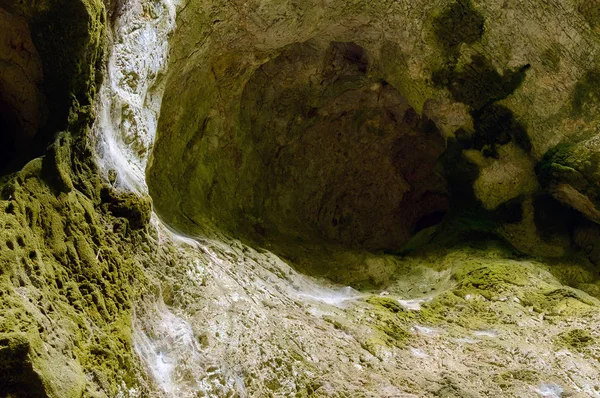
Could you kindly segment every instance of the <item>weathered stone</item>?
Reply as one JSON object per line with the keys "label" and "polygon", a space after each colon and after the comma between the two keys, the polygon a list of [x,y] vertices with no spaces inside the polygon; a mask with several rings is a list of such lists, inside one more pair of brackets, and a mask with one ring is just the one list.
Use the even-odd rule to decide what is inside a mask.
{"label": "weathered stone", "polygon": [[[21,32],[26,55],[0,41],[2,57],[25,67],[16,80],[2,83],[14,93],[14,83],[30,75],[17,116],[44,147],[52,141],[44,157],[29,161],[18,174],[3,176],[0,184],[0,396],[91,397],[196,396],[530,396],[550,382],[590,395],[597,391],[600,281],[598,277],[598,159],[597,113],[600,95],[595,61],[600,50],[594,7],[579,1],[189,1],[180,7],[168,72],[163,76],[165,21],[170,3],[146,2],[101,2],[94,0],[0,1],[5,20]],[[103,71],[101,56],[104,47],[119,53],[108,61],[112,79],[98,109],[115,124],[91,126],[97,119],[95,92]],[[144,181],[127,180],[130,166],[140,175],[151,151],[147,174],[152,201],[144,192]],[[153,200],[161,217],[180,233],[192,234],[193,240],[168,231],[153,214]],[[46,96],[50,120],[40,120],[39,92]],[[153,142],[163,84],[165,93],[156,142]],[[156,44],[145,58],[133,43]],[[113,162],[102,163],[107,152],[126,148],[130,156],[112,152]],[[121,29],[110,44],[111,28]]]}

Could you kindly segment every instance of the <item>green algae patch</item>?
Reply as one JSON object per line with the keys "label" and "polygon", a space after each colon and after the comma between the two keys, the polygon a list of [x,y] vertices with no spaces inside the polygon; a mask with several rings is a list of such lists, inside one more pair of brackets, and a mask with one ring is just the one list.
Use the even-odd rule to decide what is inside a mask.
{"label": "green algae patch", "polygon": [[558,335],[555,340],[555,344],[559,347],[563,347],[572,349],[580,351],[596,343],[595,339],[593,337],[589,331],[582,329],[575,329],[568,331],[564,332]]}
{"label": "green algae patch", "polygon": [[404,309],[397,300],[391,298],[378,296],[372,296],[368,298],[367,297],[366,302],[375,306],[379,306],[385,308],[394,313],[400,312],[405,310]]}
{"label": "green algae patch", "polygon": [[398,301],[392,298],[379,296],[370,296],[365,301],[371,305],[371,316],[368,320],[374,334],[361,343],[365,349],[375,356],[378,356],[379,351],[379,347],[390,347],[405,348],[410,335],[408,331],[410,324],[416,317],[403,308]]}
{"label": "green algae patch", "polygon": [[540,374],[536,371],[529,369],[514,369],[502,373],[495,376],[494,380],[500,387],[505,388],[510,387],[516,382],[526,383],[532,385],[536,384],[540,379]]}
{"label": "green algae patch", "polygon": [[534,291],[530,290],[524,293],[521,298],[524,305],[532,307],[534,311],[541,313],[546,313],[555,316],[577,316],[593,310],[598,305],[598,301],[582,291],[565,286],[536,290]]}
{"label": "green algae patch", "polygon": [[94,163],[93,151],[86,137],[88,126],[82,131],[62,133],[49,149],[45,157],[30,161],[22,171],[5,179],[0,190],[0,336],[8,336],[0,342],[1,367],[23,370],[10,372],[32,380],[28,384],[20,379],[4,379],[6,390],[19,393],[25,384],[37,389],[35,382],[39,380],[40,392],[29,396],[67,397],[94,396],[117,396],[124,389],[137,388],[143,379],[132,346],[131,324],[132,304],[147,288],[148,282],[140,268],[142,262],[157,261],[149,255],[155,251],[148,249],[154,240],[148,227],[151,211],[151,199],[114,190],[101,179]]}
{"label": "green algae patch", "polygon": [[522,287],[527,285],[529,280],[528,276],[519,263],[515,262],[499,262],[492,264],[470,264],[458,270],[453,276],[458,284],[456,291],[465,295],[469,292],[477,292],[489,300],[501,294],[505,293],[508,287]]}
{"label": "green algae patch", "polygon": [[[554,265],[549,265],[519,254],[505,245],[489,242],[478,247],[466,245],[447,248],[432,247],[405,256],[406,266],[415,269],[433,264],[438,264],[435,269],[439,274],[438,278],[445,274],[448,282],[442,283],[427,282],[431,289],[427,292],[419,310],[401,314],[407,324],[415,323],[435,327],[452,324],[471,331],[509,328],[523,317],[536,313],[556,319],[569,319],[591,313],[597,309],[600,301],[580,290],[564,285],[565,281],[559,274],[568,267],[578,267],[578,258],[561,260]],[[593,275],[588,275],[581,280],[589,285],[595,280]],[[392,285],[388,290],[396,295],[404,294]]]}

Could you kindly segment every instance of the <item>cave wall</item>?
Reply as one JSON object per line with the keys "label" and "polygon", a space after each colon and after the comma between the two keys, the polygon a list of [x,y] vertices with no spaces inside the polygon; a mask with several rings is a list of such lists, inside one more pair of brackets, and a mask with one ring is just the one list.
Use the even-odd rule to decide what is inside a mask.
{"label": "cave wall", "polygon": [[[447,150],[436,160],[435,171],[449,182],[451,201],[448,207],[457,211],[448,235],[463,227],[501,235],[521,251],[538,255],[564,256],[572,248],[571,227],[552,234],[540,234],[540,218],[551,219],[537,205],[548,192],[561,202],[561,194],[540,182],[539,169],[545,155],[558,145],[591,141],[598,134],[592,116],[597,106],[593,84],[600,47],[596,30],[588,9],[577,2],[540,1],[533,3],[498,1],[462,1],[371,3],[340,1],[326,4],[285,2],[275,5],[257,1],[230,8],[216,2],[190,2],[178,16],[179,27],[174,36],[164,101],[155,145],[147,173],[149,188],[160,216],[175,227],[191,234],[205,234],[215,226],[234,236],[262,241],[288,227],[289,234],[310,239],[315,234],[343,241],[338,222],[359,207],[345,213],[317,195],[313,207],[298,206],[296,193],[315,182],[307,165],[294,181],[282,182],[274,173],[292,168],[294,141],[281,137],[312,128],[304,119],[323,124],[328,116],[312,109],[327,93],[311,89],[310,79],[283,79],[268,66],[286,59],[302,73],[315,72],[309,53],[290,62],[289,50],[303,46],[325,48],[332,42],[353,43],[363,49],[367,62],[366,81],[383,82],[398,92],[419,117],[433,121]],[[390,181],[389,191],[363,189],[361,201],[371,195],[381,201],[399,195],[393,177],[385,177],[385,168],[363,172],[357,180]],[[313,155],[322,170],[338,167],[336,157],[324,152],[306,150],[306,165]],[[375,225],[402,224],[397,212],[377,209],[371,220]],[[371,248],[398,249],[419,229],[409,224],[403,236],[390,236],[388,243]],[[259,131],[247,121],[252,118],[277,118]],[[303,219],[305,213],[330,214],[341,213],[329,218],[330,226],[319,225],[319,215]],[[263,104],[274,96],[282,109],[271,113]],[[267,141],[278,143],[267,151],[257,154]],[[300,225],[313,225],[313,235],[301,231]],[[270,90],[257,90],[262,75]],[[338,184],[353,192],[351,178]],[[428,211],[436,219],[433,208],[417,214],[427,220]],[[406,163],[422,164],[422,159],[412,156]],[[366,243],[365,234],[349,241]],[[269,151],[281,154],[273,163]],[[585,214],[592,214],[581,205],[574,206]],[[343,130],[349,127],[329,126],[329,130]],[[597,203],[584,205],[597,212]],[[578,194],[588,198],[589,189]],[[560,209],[568,217],[569,209]],[[277,116],[287,112],[287,119]]]}
{"label": "cave wall", "polygon": [[42,76],[42,67],[40,57],[32,41],[27,21],[23,18],[9,13],[0,7],[0,26],[8,33],[2,37],[0,53],[2,55],[0,77],[0,105],[2,152],[0,166],[1,171],[13,167],[16,162],[23,161],[19,157],[27,152],[37,132],[44,109],[41,86]]}
{"label": "cave wall", "polygon": [[[315,180],[304,156],[280,163],[268,134],[280,127],[265,115],[250,110],[284,104],[280,115],[286,125],[295,121],[296,111],[328,122],[327,115],[349,111],[345,116],[321,125],[303,139],[316,146],[317,160],[344,158],[344,142],[323,137],[324,130],[337,123],[363,126],[353,132],[368,133],[372,123],[383,123],[375,131],[394,125],[386,139],[370,141],[372,154],[390,151],[401,158],[411,157],[429,173],[432,160],[447,162],[441,181],[425,178],[445,195],[447,184],[462,195],[464,184],[481,211],[456,219],[481,229],[481,216],[523,252],[564,255],[572,245],[570,231],[541,227],[549,232],[544,238],[536,226],[564,211],[565,206],[536,207],[536,199],[543,193],[567,204],[589,219],[575,227],[574,241],[598,263],[598,226],[594,221],[597,208],[597,151],[594,117],[598,92],[593,88],[599,39],[593,13],[577,2],[396,2],[394,4],[340,1],[329,4],[191,2],[179,13],[179,29],[174,36],[165,100],[149,172],[149,184],[157,208],[166,221],[191,233],[205,233],[215,226],[234,234],[259,228],[256,218],[284,213],[287,203],[266,203],[269,213],[239,202],[238,191],[248,195],[256,188],[258,203],[265,203],[260,183],[274,180],[276,199]],[[51,1],[21,5],[5,0],[0,5],[21,28],[26,20],[31,40],[22,41],[23,48],[32,48],[29,75],[33,83],[24,97],[37,109],[28,120],[37,123],[40,146],[53,142],[43,157],[30,160],[17,174],[3,178],[0,201],[0,394],[44,397],[114,396],[130,388],[142,388],[144,377],[132,352],[132,305],[144,293],[157,293],[146,267],[173,263],[176,258],[168,244],[158,245],[158,232],[150,225],[151,201],[116,188],[100,176],[95,164],[95,142],[90,141],[100,66],[107,34],[105,5],[92,1]],[[387,162],[389,153],[372,158],[352,146],[353,157],[385,164],[374,196],[350,202],[353,208],[365,207],[388,192],[383,177],[389,177],[396,188],[421,169]],[[289,81],[294,74],[269,76],[269,68],[280,63],[301,69],[306,62],[288,63],[285,52],[307,43],[325,52],[317,52],[307,80]],[[316,69],[321,77],[333,77],[335,82],[325,86],[348,93],[349,97],[315,95],[312,100],[324,100],[312,107],[310,76]],[[332,209],[318,235],[353,243],[360,230],[346,237],[338,226],[345,226]],[[342,52],[333,74],[320,61],[333,41],[365,50]],[[451,22],[455,13],[467,15],[473,29],[441,43],[442,33],[456,28]],[[279,230],[291,224],[291,233],[305,236],[300,212],[268,221]],[[266,159],[299,175],[300,184],[255,167]],[[419,147],[428,120],[435,122],[433,138],[423,144],[425,155],[413,157],[410,148]],[[485,124],[501,115],[509,136],[500,136]],[[308,94],[308,101],[299,101],[298,91],[282,97],[280,89],[297,85]],[[465,83],[485,86],[488,97],[474,99]],[[341,185],[353,192],[368,181],[369,174]],[[397,220],[383,212],[383,236],[392,231]],[[372,112],[361,119],[356,107],[377,103]],[[285,144],[306,142],[279,129]],[[307,198],[292,197],[292,209],[305,209]],[[255,154],[247,153],[249,143],[268,138]],[[424,213],[447,210],[442,199]],[[406,145],[393,146],[395,137],[414,137]],[[339,153],[319,152],[331,144],[341,144]],[[238,225],[238,215],[251,215],[249,225]],[[119,3],[106,4],[112,15],[119,14]],[[327,185],[341,176],[331,175],[315,187]],[[454,151],[439,155],[441,142]],[[361,77],[342,85],[344,76]],[[517,215],[508,204],[517,199]],[[244,173],[234,167],[241,158]],[[139,146],[147,154],[148,142]],[[406,193],[391,196],[390,203]],[[296,54],[303,62],[308,54]]]}
{"label": "cave wall", "polygon": [[145,264],[165,257],[156,247],[157,232],[150,227],[151,203],[149,199],[117,189],[101,178],[96,162],[96,150],[92,132],[96,105],[96,89],[102,77],[105,47],[109,41],[110,26],[106,24],[105,4],[96,1],[4,2],[0,3],[0,21],[9,34],[3,37],[0,48],[2,61],[0,74],[2,85],[2,117],[15,115],[15,124],[3,123],[2,136],[21,138],[17,161],[2,173],[27,162],[19,172],[3,175],[0,190],[0,379],[0,395],[15,397],[111,397],[129,393],[131,388],[144,394],[143,376],[132,348],[132,303],[151,286],[143,270]]}
{"label": "cave wall", "polygon": [[[3,53],[8,61],[0,70],[0,75],[3,82],[3,108],[12,108],[17,115],[17,128],[24,131],[18,134],[13,159],[4,166],[3,173],[17,170],[34,157],[40,156],[60,131],[70,127],[74,129],[80,128],[94,118],[92,106],[97,87],[101,80],[103,42],[106,19],[103,2],[99,0],[26,2],[13,0],[1,0],[0,5],[2,12],[2,28],[10,32],[5,38]],[[20,66],[26,66],[17,73],[13,69]],[[11,133],[5,131],[1,135],[10,137]]]}

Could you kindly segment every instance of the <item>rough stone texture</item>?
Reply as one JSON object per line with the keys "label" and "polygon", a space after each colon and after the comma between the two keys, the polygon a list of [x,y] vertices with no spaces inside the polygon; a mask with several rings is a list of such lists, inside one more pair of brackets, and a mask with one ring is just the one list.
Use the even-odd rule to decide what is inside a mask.
{"label": "rough stone texture", "polygon": [[[9,99],[10,105],[22,105],[33,104],[39,99],[40,59],[44,70],[44,83],[41,90],[46,95],[52,119],[45,127],[68,126],[68,131],[61,133],[43,157],[32,160],[18,173],[3,177],[0,192],[0,373],[0,395],[14,397],[114,397],[133,386],[143,392],[143,385],[132,349],[131,318],[132,303],[147,286],[141,268],[141,260],[149,258],[148,227],[151,209],[150,201],[126,192],[118,192],[99,178],[89,142],[97,64],[102,50],[104,8],[101,3],[82,2],[30,4],[3,2],[4,6],[23,17],[2,12],[3,22],[8,17],[19,30],[10,31],[2,48],[2,57],[21,66],[23,75],[14,75],[14,84],[31,79],[31,86],[21,83],[19,95]],[[30,140],[34,134],[45,134],[41,123],[35,128],[40,112],[31,105],[28,124],[23,122],[22,129],[27,127]],[[35,49],[27,39],[27,24],[23,18],[28,19],[34,45],[43,47],[38,58]],[[8,80],[11,64],[3,63],[2,76]],[[13,129],[1,132],[9,137],[21,133],[15,125]],[[27,150],[20,154],[25,160],[36,152]],[[19,32],[23,33],[18,42],[13,39]],[[13,94],[7,87],[3,94]]]}
{"label": "rough stone texture", "polygon": [[[101,125],[91,132],[96,73],[103,37],[104,8],[92,1],[18,3],[4,0],[0,6],[29,20],[33,42],[40,54],[49,104],[57,105],[56,124],[68,126],[41,158],[33,159],[18,174],[2,178],[0,210],[0,395],[23,397],[177,397],[218,396],[375,397],[598,396],[599,319],[598,230],[593,211],[597,205],[596,129],[598,28],[593,9],[581,2],[435,1],[295,3],[191,1],[181,6],[158,135],[147,177],[160,215],[185,232],[204,235],[189,239],[167,230],[151,213],[151,199],[121,188],[127,162],[100,164],[108,169],[97,170],[95,149],[130,151],[110,154],[142,165],[152,144],[165,46],[152,52],[151,66],[141,64],[140,52],[168,31],[168,3],[143,2],[127,13],[129,3],[109,3],[111,21],[119,21],[109,68],[116,76],[100,100],[117,125],[112,136],[130,147],[108,147]],[[289,259],[223,236],[224,232],[270,245]],[[362,248],[399,250],[400,255],[373,253]],[[492,234],[503,236],[513,247],[496,242]],[[105,103],[113,91],[117,101]]]}
{"label": "rough stone texture", "polygon": [[[364,277],[378,280],[376,288],[359,291],[306,277],[269,252],[254,250],[235,241],[182,241],[177,265],[161,270],[163,296],[143,303],[134,324],[136,344],[146,366],[163,393],[156,396],[193,397],[200,393],[208,396],[385,397],[537,397],[550,386],[574,397],[598,396],[598,378],[598,299],[568,285],[574,285],[592,292],[599,287],[597,273],[586,269],[581,261],[564,261],[550,265],[523,257],[499,244],[486,243],[429,251],[405,258],[356,254],[354,267],[345,268],[346,283],[357,285]],[[173,365],[169,373],[161,372],[160,360]],[[326,270],[340,264],[334,254]]]}
{"label": "rough stone texture", "polygon": [[[372,169],[362,168],[356,178],[328,180],[329,170],[340,170],[339,157],[328,150],[352,154],[351,143],[325,141],[321,133],[316,149],[300,153],[293,146],[300,142],[313,146],[309,137],[319,130],[354,131],[351,125],[331,125],[327,118],[336,113],[314,110],[329,93],[313,89],[313,81],[304,77],[282,79],[279,70],[262,75],[276,63],[280,69],[287,53],[302,46],[325,48],[330,42],[353,43],[364,50],[353,62],[370,82],[385,82],[421,117],[433,120],[446,142],[446,155],[438,159],[437,138],[422,143],[432,154],[420,159],[422,150],[403,135],[402,147],[415,149],[407,160],[450,180],[450,207],[482,208],[493,212],[513,201],[532,203],[545,189],[539,185],[536,167],[548,150],[561,142],[584,142],[597,134],[593,117],[597,104],[594,86],[600,43],[581,4],[574,2],[540,1],[533,3],[497,1],[376,2],[290,3],[269,4],[257,1],[233,7],[214,2],[188,1],[178,16],[179,27],[172,39],[173,49],[156,145],[148,171],[148,181],[158,212],[172,225],[189,233],[208,233],[211,223],[235,236],[257,240],[281,235],[284,225],[307,241],[313,236],[301,229],[308,226],[321,235],[346,244],[360,242],[371,248],[400,249],[417,230],[416,219],[430,219],[424,225],[438,222],[445,211],[444,199],[433,199],[434,204],[418,210],[404,201],[395,213],[388,211],[401,192],[397,181],[406,177],[400,169],[391,177],[383,153],[364,143],[365,151],[382,161]],[[546,242],[529,215],[519,221],[496,218],[496,231],[518,247],[533,254],[543,253],[555,243]],[[336,84],[360,84],[359,74],[349,74],[330,59],[323,58],[321,71],[338,68]],[[335,199],[312,195],[313,205],[292,192],[313,192],[309,186],[329,187]],[[366,234],[348,220],[366,219],[382,228]],[[312,76],[308,53],[306,64],[296,61],[299,76]],[[388,235],[389,243],[370,245],[369,236]],[[359,203],[377,197],[367,218]],[[276,174],[297,168],[303,171],[285,181]],[[390,235],[388,225],[401,225],[405,232]],[[554,255],[563,255],[570,245],[567,240]],[[277,100],[273,113],[264,108],[273,98]],[[446,189],[424,187],[435,196]],[[574,203],[574,196],[561,190],[567,201]],[[362,140],[367,140],[366,131],[357,130]],[[302,141],[288,138],[302,133]],[[530,208],[523,207],[523,214],[533,214]],[[264,80],[263,92],[255,84]],[[251,122],[265,117],[270,122]],[[403,218],[408,211],[416,217]],[[342,193],[353,192],[359,199]],[[250,94],[259,99],[248,102]],[[357,181],[368,181],[371,187]]]}
{"label": "rough stone texture", "polygon": [[90,150],[80,143],[71,143],[68,135],[64,135],[43,159],[35,159],[2,187],[0,222],[2,226],[1,238],[0,281],[2,288],[0,331],[3,341],[0,351],[7,352],[19,342],[19,354],[4,355],[2,362],[3,373],[15,376],[0,379],[0,392],[23,396],[80,397],[85,391],[88,396],[114,396],[124,387],[138,384],[135,378],[135,363],[132,356],[130,321],[132,300],[139,294],[137,290],[144,279],[138,270],[140,266],[139,253],[143,253],[147,233],[138,232],[148,223],[140,223],[139,213],[146,213],[149,218],[150,207],[140,200],[132,201],[127,194],[112,193],[110,201],[104,205],[100,193],[101,180],[94,174]]}
{"label": "rough stone texture", "polygon": [[576,209],[593,221],[600,224],[600,136],[596,136],[574,144],[565,142],[549,151],[538,168],[541,179],[548,190],[561,202]]}
{"label": "rough stone texture", "polygon": [[98,96],[98,115],[93,130],[98,156],[98,163],[103,174],[121,187],[139,193],[146,193],[145,172],[147,159],[153,146],[164,86],[164,73],[168,59],[168,36],[175,27],[175,5],[167,1],[114,1],[109,9],[111,13],[112,31],[109,40],[110,51],[107,55],[105,79]]}
{"label": "rough stone texture", "polygon": [[43,75],[41,90],[46,100],[47,109],[43,117],[38,120],[39,128],[35,133],[35,139],[28,147],[27,153],[15,166],[21,166],[29,160],[42,154],[48,144],[52,142],[57,133],[69,126],[74,130],[89,122],[92,117],[92,105],[97,85],[101,79],[101,70],[105,17],[104,6],[100,0],[52,0],[37,2],[10,0],[1,0],[0,7],[5,11],[26,20],[31,34],[31,39],[42,63]]}
{"label": "rough stone texture", "polygon": [[[250,238],[257,235],[266,239],[282,238],[338,242],[349,246],[373,249],[394,249],[405,243],[416,230],[427,226],[427,217],[441,219],[448,206],[448,191],[443,176],[435,172],[436,161],[444,150],[444,140],[432,121],[419,117],[397,90],[387,83],[368,75],[369,59],[363,49],[354,43],[309,42],[287,47],[279,56],[260,67],[246,85],[242,94],[238,128],[229,144],[213,144],[232,146],[230,150],[198,155],[204,159],[194,167],[221,171],[215,175],[194,175],[194,185],[203,189],[203,196],[190,203],[181,203],[190,214],[196,214],[193,205],[202,211],[202,219],[216,218],[220,228]],[[196,162],[195,153],[201,153],[205,139],[213,139],[200,132],[187,144],[186,161]],[[208,115],[202,127],[212,123]]]}

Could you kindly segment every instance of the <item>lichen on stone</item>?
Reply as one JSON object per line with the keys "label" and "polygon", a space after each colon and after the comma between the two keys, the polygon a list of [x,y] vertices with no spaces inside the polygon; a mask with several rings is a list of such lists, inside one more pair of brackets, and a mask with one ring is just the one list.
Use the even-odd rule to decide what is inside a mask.
{"label": "lichen on stone", "polygon": [[595,340],[591,334],[588,330],[580,329],[572,329],[574,330],[567,331],[560,334],[556,337],[556,344],[561,347],[565,347],[579,351],[584,349],[589,346],[595,344]]}

